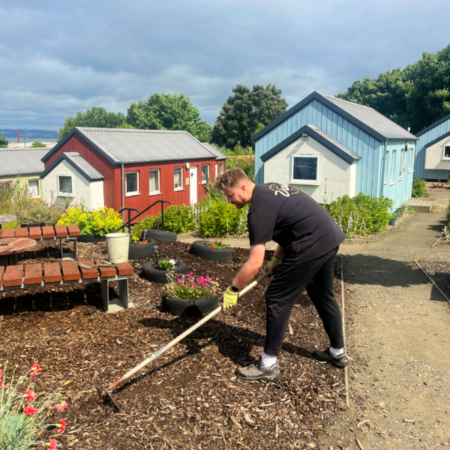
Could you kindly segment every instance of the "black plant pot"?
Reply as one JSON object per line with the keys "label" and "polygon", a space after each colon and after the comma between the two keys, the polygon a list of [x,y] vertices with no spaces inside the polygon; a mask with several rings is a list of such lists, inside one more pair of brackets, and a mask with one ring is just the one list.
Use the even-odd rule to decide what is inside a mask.
{"label": "black plant pot", "polygon": [[87,235],[82,235],[77,238],[78,242],[87,243],[93,243],[104,242],[106,241],[106,237],[104,235],[103,237],[86,234]]}
{"label": "black plant pot", "polygon": [[205,316],[218,308],[219,305],[218,296],[213,296],[196,300],[189,300],[170,297],[167,293],[162,296],[162,311],[171,313],[176,316]]}
{"label": "black plant pot", "polygon": [[153,239],[157,241],[158,242],[176,242],[177,240],[177,233],[169,231],[158,230],[148,229],[144,229],[142,232],[140,240]]}
{"label": "black plant pot", "polygon": [[[167,275],[168,271],[164,270],[154,269],[153,266],[156,265],[156,261],[150,260],[143,265],[143,269],[142,273],[147,280],[154,282],[167,283]],[[176,269],[172,270],[177,274],[187,274],[187,267],[185,262],[178,260],[176,262]]]}
{"label": "black plant pot", "polygon": [[154,255],[154,251],[153,247],[157,244],[155,240],[148,240],[150,241],[146,244],[130,244],[129,249],[129,259],[146,259],[151,257]]}
{"label": "black plant pot", "polygon": [[211,241],[196,241],[191,245],[190,253],[200,257],[200,258],[209,260],[218,261],[228,261],[232,259],[232,248],[224,249],[212,249],[203,244],[207,244]]}

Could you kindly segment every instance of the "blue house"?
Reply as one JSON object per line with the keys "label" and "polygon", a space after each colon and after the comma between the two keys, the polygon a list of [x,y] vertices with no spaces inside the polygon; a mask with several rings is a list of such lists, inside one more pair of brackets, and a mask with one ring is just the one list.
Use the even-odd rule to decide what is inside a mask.
{"label": "blue house", "polygon": [[392,199],[398,207],[411,198],[414,167],[414,159],[417,137],[371,108],[319,93],[314,92],[252,137],[255,142],[255,167],[256,183],[277,182],[290,185],[308,194],[321,203],[328,203],[343,195],[354,196],[361,192],[377,198],[383,195]]}
{"label": "blue house", "polygon": [[426,179],[430,181],[439,179],[446,180],[450,179],[450,114],[420,132],[416,135],[419,139],[417,146],[418,149],[416,158],[414,178],[419,178]]}

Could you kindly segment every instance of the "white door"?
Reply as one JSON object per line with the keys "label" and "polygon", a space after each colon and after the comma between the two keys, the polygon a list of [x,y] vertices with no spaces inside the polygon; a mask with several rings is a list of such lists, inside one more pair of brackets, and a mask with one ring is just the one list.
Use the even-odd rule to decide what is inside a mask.
{"label": "white door", "polygon": [[197,183],[197,166],[191,166],[190,171],[190,204],[194,206],[197,202],[197,188],[198,190]]}

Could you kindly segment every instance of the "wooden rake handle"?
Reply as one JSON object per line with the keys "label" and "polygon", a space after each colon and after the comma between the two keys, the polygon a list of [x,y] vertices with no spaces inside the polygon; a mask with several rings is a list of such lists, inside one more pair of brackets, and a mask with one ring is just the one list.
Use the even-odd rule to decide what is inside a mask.
{"label": "wooden rake handle", "polygon": [[[137,372],[164,353],[176,344],[182,340],[198,328],[222,311],[222,306],[220,306],[213,311],[191,327],[156,352],[149,356],[134,368],[128,372],[121,378],[109,386],[108,390],[112,391],[122,382],[133,376]],[[239,298],[270,275],[266,272],[256,280],[251,283],[239,292]]]}

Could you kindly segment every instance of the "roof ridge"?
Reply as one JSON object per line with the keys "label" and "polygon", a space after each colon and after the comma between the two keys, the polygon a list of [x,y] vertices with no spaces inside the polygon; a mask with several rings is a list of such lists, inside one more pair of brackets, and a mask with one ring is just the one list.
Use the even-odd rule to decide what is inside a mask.
{"label": "roof ridge", "polygon": [[90,127],[74,127],[81,131],[85,131],[108,132],[138,133],[142,133],[159,134],[157,133],[166,134],[190,134],[187,130],[161,130],[139,129],[132,129],[112,128]]}
{"label": "roof ridge", "polygon": [[[371,107],[354,102],[342,99],[338,97],[318,92],[318,93],[326,98],[332,98],[336,100],[354,105],[375,111],[380,114],[378,111]],[[382,116],[389,120],[386,116]]]}

